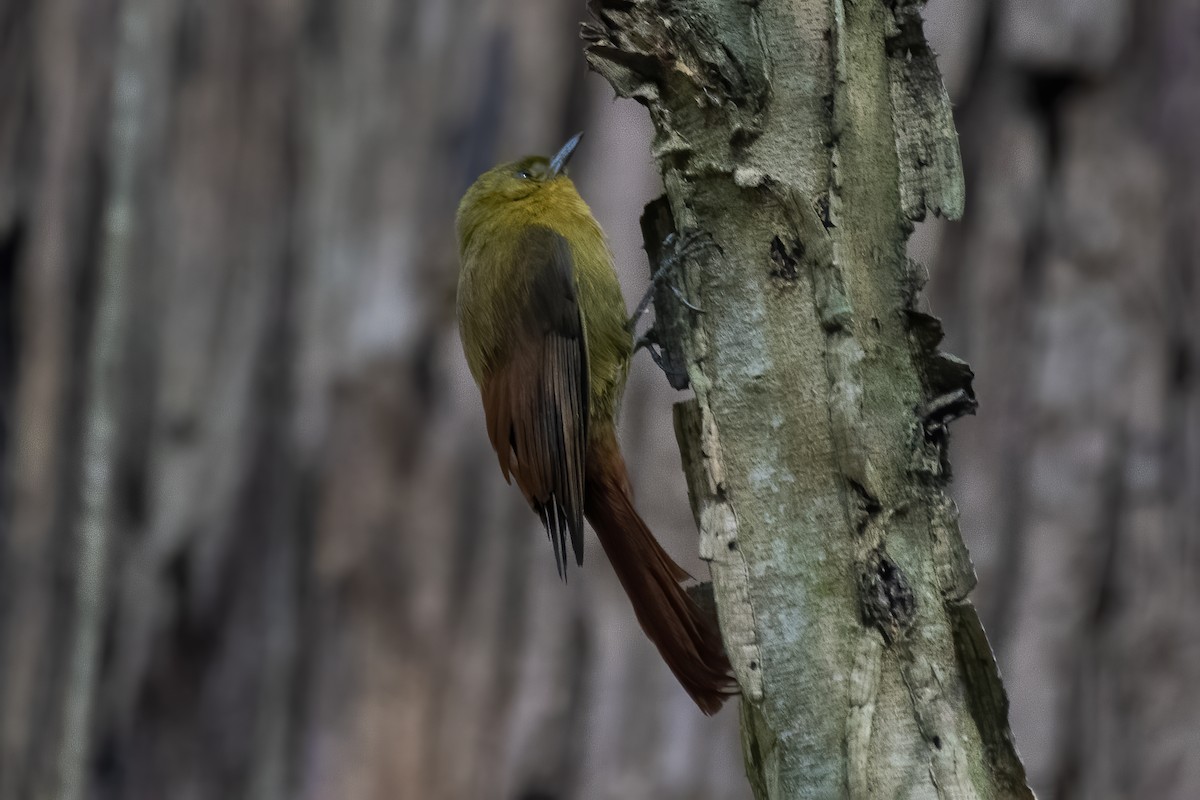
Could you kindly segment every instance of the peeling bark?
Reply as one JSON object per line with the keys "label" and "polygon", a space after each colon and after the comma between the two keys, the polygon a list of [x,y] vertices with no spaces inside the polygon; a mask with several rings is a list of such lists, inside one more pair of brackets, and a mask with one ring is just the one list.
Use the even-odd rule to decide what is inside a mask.
{"label": "peeling bark", "polygon": [[914,2],[761,2],[598,0],[583,32],[589,61],[620,93],[646,104],[655,128],[654,150],[667,192],[642,218],[648,253],[657,264],[663,242],[705,240],[706,247],[679,247],[675,283],[698,313],[664,290],[656,298],[656,333],[672,364],[683,365],[695,397],[676,406],[677,429],[703,556],[711,564],[721,626],[742,691],[743,743],[748,775],[758,797],[1031,797],[1007,725],[1007,700],[969,594],[975,580],[948,496],[947,423],[975,407],[969,366],[938,349],[942,327],[917,303],[925,272],[904,255],[908,235],[927,212],[957,217],[963,206],[963,181],[949,105]]}

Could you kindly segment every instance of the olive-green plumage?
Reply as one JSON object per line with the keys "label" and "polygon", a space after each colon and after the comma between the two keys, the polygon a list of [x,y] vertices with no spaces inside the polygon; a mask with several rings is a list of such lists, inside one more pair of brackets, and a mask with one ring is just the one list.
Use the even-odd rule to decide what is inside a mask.
{"label": "olive-green plumage", "polygon": [[493,168],[478,178],[463,197],[456,215],[461,262],[457,310],[463,349],[472,375],[480,387],[489,436],[506,479],[514,479],[550,535],[558,571],[566,577],[569,539],[577,563],[583,565],[583,517],[590,521],[632,603],[639,622],[684,687],[705,713],[714,713],[735,688],[715,621],[703,613],[679,583],[690,577],[663,551],[633,507],[627,472],[617,443],[615,420],[634,347],[623,298],[603,232],[563,168],[578,142],[577,135],[553,159],[530,157]]}

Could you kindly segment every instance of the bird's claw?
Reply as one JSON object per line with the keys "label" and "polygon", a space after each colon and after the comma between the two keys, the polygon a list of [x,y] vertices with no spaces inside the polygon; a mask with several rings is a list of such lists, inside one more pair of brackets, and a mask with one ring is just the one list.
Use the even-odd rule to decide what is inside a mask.
{"label": "bird's claw", "polygon": [[654,348],[659,344],[655,330],[652,326],[643,335],[636,337],[634,344],[634,351],[635,355],[639,350],[644,349],[650,350],[653,357]]}
{"label": "bird's claw", "polygon": [[680,289],[673,284],[668,284],[668,286],[677,299],[687,308],[697,313],[704,313],[703,309],[693,304],[685,297]]}
{"label": "bird's claw", "polygon": [[664,261],[681,261],[715,248],[716,244],[710,235],[697,228],[687,228],[680,234],[673,232],[668,234],[663,240]]}
{"label": "bird's claw", "polygon": [[668,282],[671,273],[686,259],[716,247],[710,236],[697,229],[687,229],[682,234],[670,233],[663,240],[661,262],[651,279],[650,284],[627,324],[628,330],[633,334],[639,321],[650,307],[657,289],[665,286],[688,309],[697,313],[704,313],[701,308],[689,300],[675,284]]}
{"label": "bird's claw", "polygon": [[677,390],[685,390],[689,384],[689,380],[686,369],[681,367],[668,351],[663,348],[658,338],[656,330],[652,327],[647,330],[645,334],[636,338],[634,345],[634,353],[645,348],[654,362],[667,378],[670,385]]}

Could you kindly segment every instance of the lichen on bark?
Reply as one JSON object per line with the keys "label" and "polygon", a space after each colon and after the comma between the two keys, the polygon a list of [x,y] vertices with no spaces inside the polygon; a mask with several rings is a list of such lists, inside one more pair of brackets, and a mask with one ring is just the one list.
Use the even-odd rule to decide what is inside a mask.
{"label": "lichen on bark", "polygon": [[670,232],[709,242],[680,256],[674,285],[700,313],[663,291],[656,299],[656,333],[671,362],[684,368],[695,397],[676,407],[676,425],[703,557],[710,562],[722,631],[743,693],[742,722],[746,768],[757,797],[1031,797],[1007,724],[1007,701],[978,618],[967,599],[974,577],[948,496],[947,424],[975,407],[969,366],[940,350],[941,324],[917,305],[924,274],[904,253],[908,234],[925,213],[961,214],[964,191],[953,120],[935,60],[921,33],[920,3],[903,0],[758,0],[595,0],[583,31],[589,63],[622,95],[639,99],[650,111],[666,195],[648,207],[642,224],[652,262]]}

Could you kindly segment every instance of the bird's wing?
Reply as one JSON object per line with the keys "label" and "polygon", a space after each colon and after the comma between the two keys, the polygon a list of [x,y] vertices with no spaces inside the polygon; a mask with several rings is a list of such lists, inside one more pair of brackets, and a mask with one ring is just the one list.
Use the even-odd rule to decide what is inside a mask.
{"label": "bird's wing", "polygon": [[566,577],[566,537],[569,533],[577,564],[582,564],[583,550],[584,461],[587,443],[588,405],[588,368],[583,326],[569,244],[560,234],[539,225],[526,228],[517,249],[530,284],[508,322],[513,337],[481,384],[488,433],[506,480],[512,476],[544,524],[553,545],[559,575]]}

